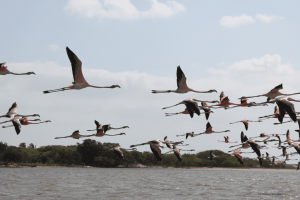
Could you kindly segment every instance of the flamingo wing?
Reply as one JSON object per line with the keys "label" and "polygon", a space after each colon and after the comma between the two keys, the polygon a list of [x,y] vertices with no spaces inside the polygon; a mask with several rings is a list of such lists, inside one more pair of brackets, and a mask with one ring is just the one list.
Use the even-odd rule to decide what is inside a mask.
{"label": "flamingo wing", "polygon": [[102,125],[96,120],[95,119],[96,129],[98,129],[102,127]]}
{"label": "flamingo wing", "polygon": [[82,63],[78,57],[67,47],[66,46],[66,50],[70,61],[72,66],[73,77],[74,79],[74,83],[81,83],[86,82],[82,73]]}
{"label": "flamingo wing", "polygon": [[248,130],[248,121],[244,120],[245,121],[242,121],[244,125],[246,130]]}
{"label": "flamingo wing", "polygon": [[279,113],[279,110],[276,105],[274,108],[274,114],[278,113],[277,114]]}
{"label": "flamingo wing", "polygon": [[248,99],[244,97],[242,97],[241,100],[241,104],[247,104],[247,101]]}
{"label": "flamingo wing", "polygon": [[247,136],[244,135],[243,130],[241,133],[241,141],[242,143],[247,141],[248,140]]}
{"label": "flamingo wing", "polygon": [[15,130],[18,136],[19,132],[20,134],[21,128],[21,124],[19,120],[19,118],[14,118],[12,121],[13,124],[15,128]]}
{"label": "flamingo wing", "polygon": [[243,165],[243,159],[241,155],[237,153],[235,154],[234,155],[240,163],[241,164]]}
{"label": "flamingo wing", "polygon": [[300,156],[300,147],[297,145],[293,147],[295,148],[295,149],[298,153]]}
{"label": "flamingo wing", "polygon": [[259,145],[256,143],[251,141],[247,142],[249,143],[251,147],[255,152],[258,156],[259,157],[261,157],[261,153],[259,149]]}
{"label": "flamingo wing", "polygon": [[222,102],[222,100],[225,96],[224,92],[222,91],[219,97],[220,97],[220,102]]}
{"label": "flamingo wing", "polygon": [[190,116],[193,117],[193,113],[195,112],[199,117],[200,113],[200,112],[197,102],[185,101],[184,102],[185,104],[187,109],[188,109]]}
{"label": "flamingo wing", "polygon": [[210,122],[207,122],[206,127],[206,132],[209,131],[213,130],[212,129],[212,127],[210,123]]}
{"label": "flamingo wing", "polygon": [[297,117],[295,111],[294,104],[285,99],[276,99],[276,102],[279,108],[280,116],[280,121],[281,123],[285,114],[285,110],[287,112],[291,119],[295,122],[297,121]]}
{"label": "flamingo wing", "polygon": [[290,139],[291,138],[289,130],[287,130],[286,137],[288,139]]}
{"label": "flamingo wing", "polygon": [[284,89],[283,88],[282,84],[281,84],[277,86],[272,89],[269,93],[277,93],[280,89]]}
{"label": "flamingo wing", "polygon": [[179,161],[181,162],[182,160],[180,152],[177,150],[175,150],[174,153]]}
{"label": "flamingo wing", "polygon": [[124,159],[124,156],[122,151],[118,148],[114,148],[114,151],[116,154],[120,159]]}
{"label": "flamingo wing", "polygon": [[186,79],[185,75],[181,69],[179,65],[177,68],[177,83],[178,89],[186,90],[185,89],[187,88]]}
{"label": "flamingo wing", "polygon": [[7,113],[7,114],[13,112],[11,113],[16,113],[17,109],[19,108],[17,104],[16,103],[15,101],[9,109]]}
{"label": "flamingo wing", "polygon": [[103,125],[102,128],[104,133],[106,133],[108,130],[110,126],[111,125]]}
{"label": "flamingo wing", "polygon": [[159,147],[151,142],[150,145],[151,150],[153,153],[155,157],[158,161],[161,161],[162,160],[161,155],[161,151]]}

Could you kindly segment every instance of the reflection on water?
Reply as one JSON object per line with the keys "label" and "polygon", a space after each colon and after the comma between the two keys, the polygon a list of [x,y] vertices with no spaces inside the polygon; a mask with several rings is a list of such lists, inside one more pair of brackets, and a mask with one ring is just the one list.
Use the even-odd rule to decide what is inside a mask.
{"label": "reflection on water", "polygon": [[114,169],[92,168],[0,168],[0,199],[300,199],[299,171],[261,170],[251,170],[185,169]]}

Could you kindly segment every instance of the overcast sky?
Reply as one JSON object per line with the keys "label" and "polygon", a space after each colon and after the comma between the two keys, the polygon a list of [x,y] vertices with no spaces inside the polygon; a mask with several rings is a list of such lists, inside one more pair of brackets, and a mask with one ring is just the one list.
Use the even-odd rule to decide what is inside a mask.
{"label": "overcast sky", "polygon": [[[1,115],[6,113],[11,105],[16,101],[19,106],[18,114],[40,114],[42,121],[51,119],[52,123],[24,126],[18,136],[13,128],[1,129],[1,141],[6,142],[10,145],[18,145],[22,142],[33,143],[38,146],[49,145],[73,145],[83,140],[66,139],[54,140],[55,137],[66,136],[79,129],[82,135],[92,134],[86,130],[95,128],[94,120],[98,120],[101,124],[109,124],[113,127],[129,126],[131,129],[108,131],[109,135],[125,131],[126,135],[114,137],[91,138],[103,142],[115,142],[126,148],[132,145],[166,137],[174,141],[183,140],[191,146],[182,148],[199,151],[218,149],[228,152],[230,144],[218,143],[228,135],[231,141],[240,141],[241,130],[250,138],[264,132],[268,134],[284,134],[289,128],[293,139],[298,139],[297,124],[291,123],[274,126],[275,119],[269,119],[261,123],[251,123],[247,132],[242,123],[232,124],[228,123],[245,119],[256,120],[260,116],[272,114],[275,105],[259,107],[214,110],[209,119],[215,131],[232,130],[228,133],[205,135],[192,138],[176,137],[176,135],[193,131],[197,133],[205,131],[206,121],[204,115],[196,116],[192,119],[187,115],[164,117],[165,112],[179,112],[184,110],[186,106],[182,105],[166,110],[161,109],[189,98],[195,98],[203,100],[218,100],[220,92],[224,91],[232,102],[238,103],[241,96],[263,94],[283,82],[283,93],[300,92],[299,81],[300,25],[299,1],[244,1],[234,0],[230,1],[140,0],[78,0],[44,1],[33,0],[29,1],[1,1],[0,24],[2,28],[1,35],[1,62],[6,62],[9,70],[16,73],[34,71],[37,75],[23,76],[6,75],[0,77],[0,89],[2,93],[0,109]],[[43,94],[44,90],[61,88],[71,84],[73,80],[71,66],[65,50],[67,45],[82,61],[84,78],[92,85],[101,86],[120,85],[121,89],[105,89],[87,88],[82,90]],[[202,91],[216,88],[219,93],[205,94],[190,93],[184,94],[152,94],[151,90],[176,89],[176,68],[179,64],[187,78],[188,87]],[[273,148],[274,143],[261,153],[269,152],[271,156],[282,154],[281,150]],[[267,98],[254,98],[249,101],[262,102]],[[139,147],[139,151],[150,151],[150,147]],[[300,110],[299,104],[295,103],[296,112]],[[300,94],[292,98],[300,99]],[[294,152],[294,148],[287,151]]]}

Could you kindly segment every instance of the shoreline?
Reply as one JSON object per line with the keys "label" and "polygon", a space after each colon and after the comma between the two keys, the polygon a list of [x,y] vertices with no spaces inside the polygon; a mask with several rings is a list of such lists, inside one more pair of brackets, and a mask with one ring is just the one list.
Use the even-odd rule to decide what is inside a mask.
{"label": "shoreline", "polygon": [[[278,170],[283,171],[291,171],[298,170],[295,168],[233,168],[215,167],[187,167],[181,168],[169,167],[165,168],[161,167],[130,167],[127,169],[180,169],[187,169],[194,170],[198,169],[205,170],[252,170],[257,171],[261,170],[268,171],[274,171]],[[67,166],[22,166],[0,166],[0,170],[2,168],[97,168],[102,169],[101,167],[85,166],[71,166],[73,167]],[[122,167],[117,167],[115,168],[102,168],[105,169],[126,169]]]}

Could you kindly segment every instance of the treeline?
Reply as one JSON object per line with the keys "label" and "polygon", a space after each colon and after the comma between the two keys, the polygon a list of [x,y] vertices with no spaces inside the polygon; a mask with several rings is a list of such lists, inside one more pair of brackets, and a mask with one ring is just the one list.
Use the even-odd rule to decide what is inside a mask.
{"label": "treeline", "polygon": [[[120,159],[114,152],[112,148],[119,145],[115,143],[102,143],[90,139],[86,139],[81,143],[77,143],[77,145],[69,146],[60,146],[54,145],[37,148],[32,143],[26,147],[26,143],[21,143],[19,147],[9,146],[6,143],[0,142],[0,165],[7,165],[10,163],[17,163],[20,165],[32,164],[57,165],[65,166],[84,165],[99,167],[118,167],[120,164],[126,167],[135,164],[140,164],[148,166],[177,167],[252,167],[260,163],[257,160],[244,157],[244,165],[242,166],[235,157],[216,149],[214,153],[217,157],[212,160],[208,159],[210,151],[199,152],[195,154],[183,154],[181,163],[174,154],[163,155],[162,161],[157,161],[151,152],[127,151],[123,150],[124,156],[124,160]],[[263,167],[272,167],[269,162],[265,161],[263,163]]]}

